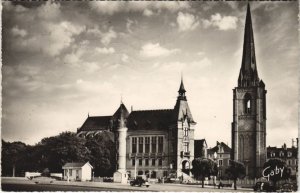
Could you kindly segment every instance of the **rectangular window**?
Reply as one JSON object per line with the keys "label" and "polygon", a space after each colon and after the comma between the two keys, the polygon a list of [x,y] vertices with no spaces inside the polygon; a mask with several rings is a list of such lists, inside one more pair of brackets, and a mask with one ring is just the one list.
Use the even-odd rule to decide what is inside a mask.
{"label": "rectangular window", "polygon": [[132,153],[137,153],[137,138],[136,137],[132,137]]}
{"label": "rectangular window", "polygon": [[150,151],[150,137],[145,137],[145,153],[149,153]]}
{"label": "rectangular window", "polygon": [[132,166],[135,166],[135,159],[132,159]]}
{"label": "rectangular window", "polygon": [[152,153],[156,153],[156,141],[157,143],[156,137],[152,137],[151,139],[152,145]]}
{"label": "rectangular window", "polygon": [[143,137],[139,137],[139,153],[143,153]]}
{"label": "rectangular window", "polygon": [[184,127],[184,136],[188,136],[188,128],[186,127]]}
{"label": "rectangular window", "polygon": [[152,159],[152,166],[155,166],[155,159]]}
{"label": "rectangular window", "polygon": [[160,159],[162,158],[158,159],[158,165],[161,166],[162,166],[162,159]]}
{"label": "rectangular window", "polygon": [[139,159],[139,166],[142,166],[142,159]]}
{"label": "rectangular window", "polygon": [[184,152],[189,152],[189,144],[187,143],[183,143],[184,148]]}
{"label": "rectangular window", "polygon": [[69,172],[69,176],[72,176],[72,169],[70,169]]}
{"label": "rectangular window", "polygon": [[149,159],[145,159],[145,166],[149,166]]}
{"label": "rectangular window", "polygon": [[219,160],[219,166],[222,166],[223,164],[223,160]]}
{"label": "rectangular window", "polygon": [[163,137],[161,136],[162,137],[158,137],[158,152],[161,153],[163,152],[163,144],[164,146],[163,141]]}

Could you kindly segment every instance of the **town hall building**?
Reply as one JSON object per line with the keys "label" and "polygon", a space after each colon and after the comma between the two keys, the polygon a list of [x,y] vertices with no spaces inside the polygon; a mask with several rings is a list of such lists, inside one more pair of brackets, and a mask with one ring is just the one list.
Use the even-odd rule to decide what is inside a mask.
{"label": "town hall building", "polygon": [[123,102],[112,116],[101,116],[93,117],[89,116],[77,133],[80,136],[96,135],[104,131],[112,131],[115,135],[117,155],[117,169],[121,178],[126,178],[126,174],[132,177],[139,175],[145,175],[151,178],[159,178],[166,177],[173,174],[176,177],[184,177],[189,178],[192,160],[194,159],[194,134],[196,122],[194,120],[187,101],[186,92],[182,79],[181,79],[177,100],[173,109],[146,110],[133,111],[129,112]]}

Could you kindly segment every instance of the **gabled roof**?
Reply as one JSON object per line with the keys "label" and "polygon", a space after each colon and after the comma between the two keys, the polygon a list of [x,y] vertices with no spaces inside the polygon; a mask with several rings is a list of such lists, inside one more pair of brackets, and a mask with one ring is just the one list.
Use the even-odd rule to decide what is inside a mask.
{"label": "gabled roof", "polygon": [[109,130],[111,126],[111,120],[112,116],[94,116],[92,117],[88,117],[82,126],[79,130],[80,131],[88,131],[105,130]]}
{"label": "gabled roof", "polygon": [[70,163],[66,163],[63,167],[64,169],[66,167],[79,168],[83,167],[86,163],[76,162],[68,162]]}
{"label": "gabled roof", "polygon": [[175,111],[172,109],[165,109],[161,110],[150,110],[136,111],[132,111],[128,117],[127,122],[127,128],[130,130],[167,130],[171,125],[176,124],[176,120]]}
{"label": "gabled roof", "polygon": [[223,149],[224,153],[231,153],[231,148],[229,146],[222,142],[218,142],[217,140],[217,145],[214,147],[207,150],[208,154],[213,154],[211,153],[217,152],[218,154],[219,147],[220,145]]}
{"label": "gabled roof", "polygon": [[194,140],[194,146],[201,147],[207,147],[207,144],[205,139],[200,139],[198,140]]}

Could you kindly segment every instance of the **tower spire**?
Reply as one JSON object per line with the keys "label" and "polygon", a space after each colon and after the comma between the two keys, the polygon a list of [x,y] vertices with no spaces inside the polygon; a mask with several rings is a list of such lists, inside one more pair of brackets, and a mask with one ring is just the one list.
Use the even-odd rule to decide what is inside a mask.
{"label": "tower spire", "polygon": [[183,77],[181,73],[181,82],[180,87],[178,91],[178,92],[180,96],[184,95],[186,91],[184,87],[183,81]]}
{"label": "tower spire", "polygon": [[244,39],[243,50],[242,61],[238,82],[238,86],[244,87],[245,86],[257,86],[259,83],[259,79],[257,71],[256,61],[255,52],[254,40],[251,15],[250,6],[248,2],[247,6],[247,10],[245,24]]}

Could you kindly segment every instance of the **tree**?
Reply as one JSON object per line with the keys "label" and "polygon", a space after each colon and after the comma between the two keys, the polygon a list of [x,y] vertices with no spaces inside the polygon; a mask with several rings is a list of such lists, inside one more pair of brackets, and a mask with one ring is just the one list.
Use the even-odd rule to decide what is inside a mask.
{"label": "tree", "polygon": [[110,132],[103,131],[102,133],[94,136],[88,137],[87,138],[85,146],[90,150],[90,162],[93,166],[94,168],[94,172],[95,176],[112,176],[114,171],[116,170],[116,155],[115,151],[114,134]]}
{"label": "tree", "polygon": [[36,161],[38,166],[38,170],[42,172],[46,167],[52,172],[62,172],[62,167],[65,163],[70,162],[84,162],[89,161],[90,153],[89,149],[85,146],[86,140],[83,138],[78,137],[75,133],[69,132],[64,132],[56,136],[42,139],[40,143],[36,145],[34,154],[33,155]]}
{"label": "tree", "polygon": [[264,168],[262,176],[263,175],[268,181],[272,181],[274,184],[275,187],[276,185],[276,183],[280,180],[284,180],[289,178],[291,173],[291,169],[286,166],[286,162],[282,160],[277,158],[272,158],[274,159],[270,159],[266,162],[264,164],[263,168]]}
{"label": "tree", "polygon": [[228,178],[233,179],[234,183],[234,187],[235,191],[237,189],[236,184],[237,179],[241,179],[245,177],[246,174],[246,170],[244,164],[240,162],[233,160],[229,160],[229,166],[226,170],[225,173],[230,177]]}
{"label": "tree", "polygon": [[209,177],[212,175],[216,175],[218,171],[217,166],[217,165],[213,160],[204,158],[197,158],[192,161],[192,166],[193,166],[192,170],[191,170],[195,178],[198,180],[200,179],[202,182],[202,188],[204,188],[204,183],[205,177]]}
{"label": "tree", "polygon": [[2,165],[2,175],[10,175],[14,177],[15,175],[19,176],[22,171],[21,172],[22,168],[21,165],[22,165],[26,150],[27,147],[26,144],[25,144],[21,142],[15,142],[9,143],[11,142],[5,142],[3,139],[2,141],[2,159],[1,157]]}

